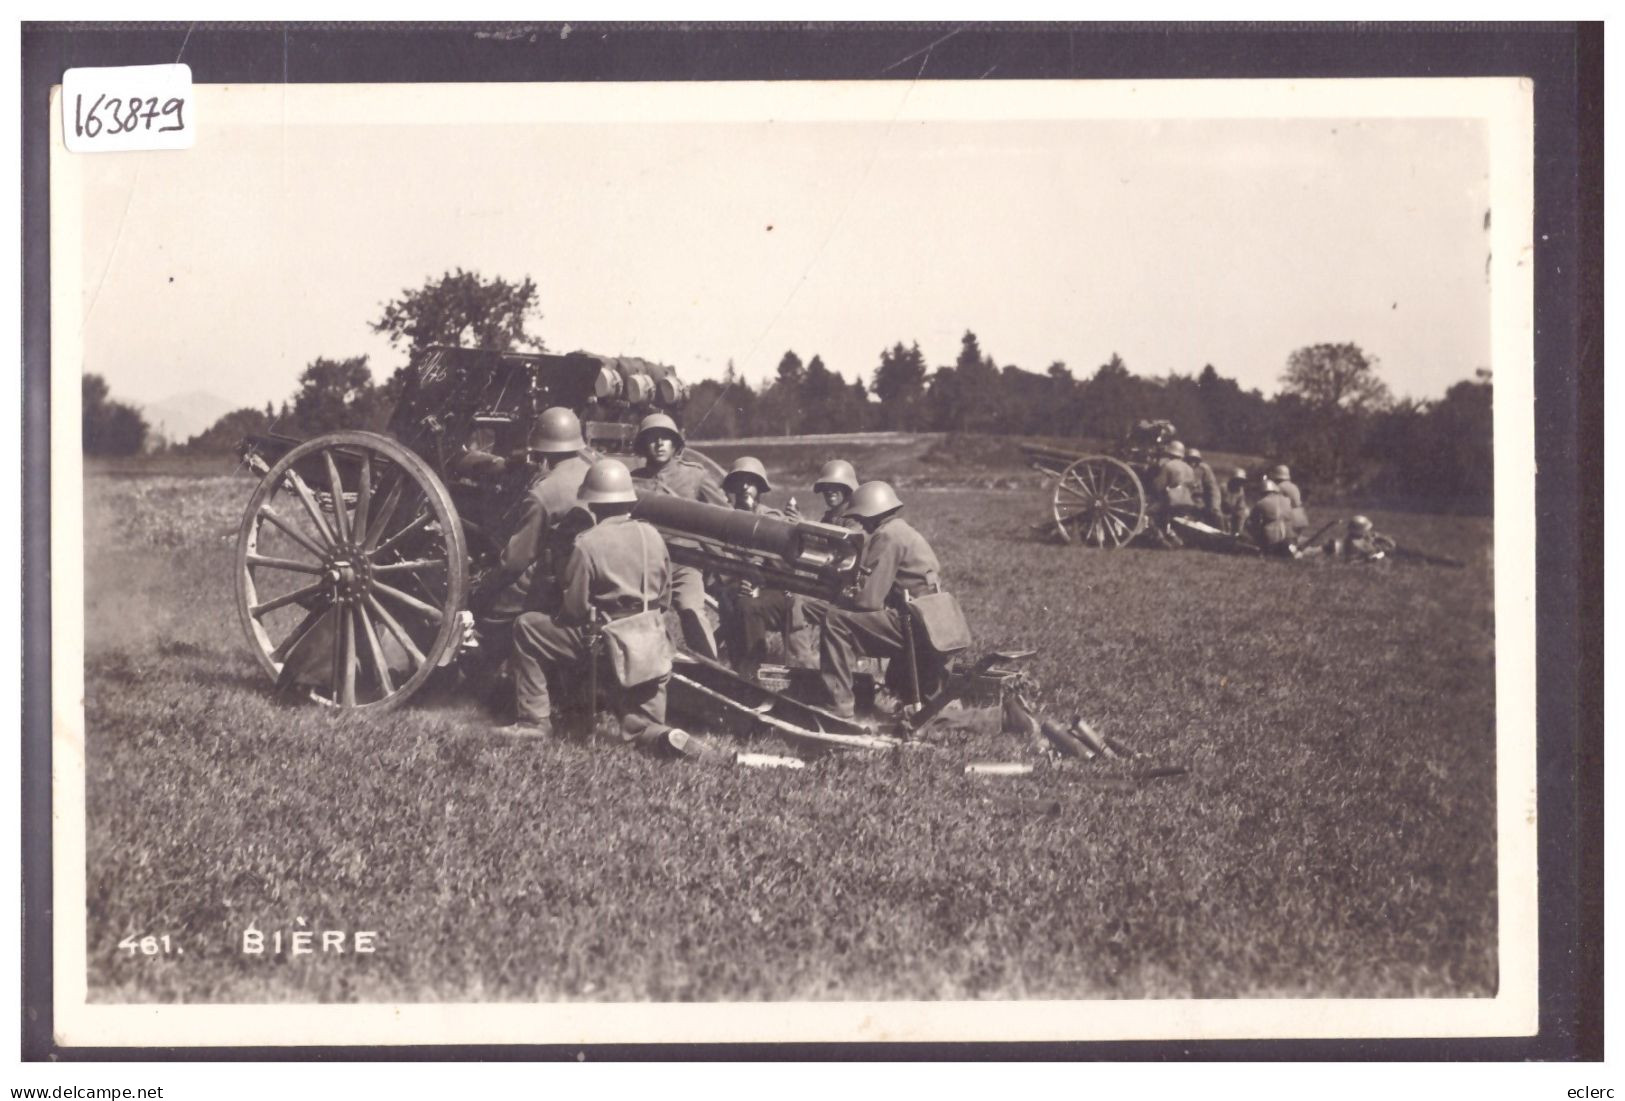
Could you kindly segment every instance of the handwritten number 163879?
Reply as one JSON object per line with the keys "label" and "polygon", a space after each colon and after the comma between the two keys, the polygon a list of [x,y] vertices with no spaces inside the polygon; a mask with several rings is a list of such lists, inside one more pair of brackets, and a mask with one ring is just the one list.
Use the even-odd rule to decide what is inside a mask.
{"label": "handwritten number 163879", "polygon": [[[156,132],[178,131],[184,128],[184,99],[171,97],[160,106],[157,97],[133,97],[129,98],[109,97],[104,94],[97,97],[87,112],[83,110],[83,95],[75,95],[75,136],[95,138],[105,130],[110,136],[133,131],[140,127],[153,131],[155,119],[173,119],[173,125],[157,126]],[[99,114],[106,107],[106,120]]]}

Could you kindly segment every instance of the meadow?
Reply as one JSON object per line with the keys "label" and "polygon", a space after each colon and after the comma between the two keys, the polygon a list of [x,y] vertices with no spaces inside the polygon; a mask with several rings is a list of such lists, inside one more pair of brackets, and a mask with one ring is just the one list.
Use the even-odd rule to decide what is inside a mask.
{"label": "meadow", "polygon": [[[698,767],[582,744],[511,745],[488,737],[489,718],[466,699],[424,700],[375,718],[276,703],[241,637],[232,600],[232,537],[253,482],[224,471],[93,473],[86,481],[87,948],[93,1001],[699,1000],[1492,995],[1497,988],[1493,610],[1489,520],[1372,513],[1382,531],[1469,564],[1462,571],[1399,563],[1385,569],[1268,562],[1189,551],[1092,551],[1040,542],[1027,528],[1042,512],[1038,478],[1011,466],[943,486],[922,445],[897,470],[911,519],[935,545],[981,645],[1028,645],[1045,712],[1084,718],[1186,776],[1133,783],[1128,763],[1043,765],[1030,777],[970,778],[966,762],[1038,760],[1031,746],[986,724],[949,725],[927,749],[821,759],[798,771]],[[242,953],[242,934],[375,931],[378,950],[366,955]],[[117,948],[129,934],[169,935],[185,952],[147,956]],[[799,479],[814,455],[775,468]]]}

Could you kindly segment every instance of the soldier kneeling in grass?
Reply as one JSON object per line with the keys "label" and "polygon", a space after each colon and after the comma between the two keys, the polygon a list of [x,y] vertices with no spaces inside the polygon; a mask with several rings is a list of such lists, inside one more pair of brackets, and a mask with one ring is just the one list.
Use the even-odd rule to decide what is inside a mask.
{"label": "soldier kneeling in grass", "polygon": [[1244,528],[1245,533],[1259,549],[1268,555],[1292,558],[1299,557],[1296,544],[1297,530],[1294,520],[1294,510],[1290,499],[1271,478],[1263,480],[1263,495],[1248,513]]}
{"label": "soldier kneeling in grass", "polygon": [[[706,757],[719,753],[666,722],[666,691],[671,669],[671,652],[662,617],[671,602],[671,560],[658,530],[629,516],[637,498],[628,469],[614,458],[594,462],[581,484],[576,500],[591,515],[592,525],[580,533],[559,577],[564,594],[557,613],[530,612],[520,615],[514,622],[514,663],[517,721],[501,731],[514,737],[544,739],[553,734],[549,674],[559,681],[568,676],[591,685],[603,678],[622,741],[662,753]],[[592,667],[603,649],[611,675],[600,679]],[[596,713],[597,699],[588,700],[588,715]]]}

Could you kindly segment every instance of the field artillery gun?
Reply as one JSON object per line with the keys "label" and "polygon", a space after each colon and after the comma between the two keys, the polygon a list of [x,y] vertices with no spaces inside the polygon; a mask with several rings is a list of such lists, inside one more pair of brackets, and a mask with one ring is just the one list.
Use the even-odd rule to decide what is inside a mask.
{"label": "field artillery gun", "polygon": [[1161,446],[1173,438],[1174,427],[1165,420],[1139,423],[1125,435],[1113,453],[1081,453],[1038,444],[1023,445],[1021,449],[1030,466],[1049,477],[1049,517],[1038,526],[1068,542],[1111,549],[1127,545],[1150,529],[1146,484],[1155,477]]}
{"label": "field artillery gun", "polygon": [[239,619],[260,667],[281,685],[305,687],[313,699],[346,708],[381,709],[407,700],[453,660],[467,639],[469,598],[498,567],[502,546],[534,471],[525,460],[527,435],[538,413],[551,406],[567,406],[580,415],[589,445],[613,453],[629,451],[638,418],[651,411],[678,407],[686,395],[672,368],[642,360],[577,352],[552,356],[433,346],[407,372],[385,432],[336,431],[305,440],[278,434],[250,435],[238,448],[245,465],[261,477],[239,528],[235,569]]}
{"label": "field artillery gun", "polygon": [[[643,361],[576,353],[558,356],[433,347],[408,373],[385,432],[341,430],[305,440],[274,434],[251,435],[239,447],[244,464],[260,476],[239,528],[234,567],[240,624],[258,663],[280,687],[343,709],[380,710],[403,703],[453,664],[472,641],[470,598],[497,569],[504,542],[534,472],[523,457],[530,426],[542,409],[561,405],[578,412],[589,447],[630,457],[638,418],[655,409],[676,409],[686,395],[673,370]],[[863,534],[803,520],[792,523],[665,496],[647,495],[637,513],[668,535],[673,558],[713,573],[820,599],[837,599],[857,582]],[[675,714],[687,706],[754,715],[756,724],[871,748],[891,741],[736,677],[725,666],[680,654],[671,701]],[[687,454],[722,472],[691,448]]]}

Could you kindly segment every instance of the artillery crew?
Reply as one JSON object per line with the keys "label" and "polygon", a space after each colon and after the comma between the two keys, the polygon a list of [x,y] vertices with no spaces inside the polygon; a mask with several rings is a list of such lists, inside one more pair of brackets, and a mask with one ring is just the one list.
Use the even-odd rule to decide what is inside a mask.
{"label": "artillery crew", "polygon": [[[594,463],[581,482],[576,499],[591,517],[592,524],[576,538],[574,548],[559,574],[563,592],[557,612],[525,612],[514,623],[514,662],[517,722],[504,730],[517,737],[544,738],[552,734],[552,705],[548,683],[549,673],[558,679],[594,662],[597,627],[670,605],[673,572],[665,545],[657,529],[628,515],[637,499],[630,473],[618,460],[604,459]],[[669,658],[667,650],[666,674],[632,685],[608,684],[611,708],[619,721],[620,740],[646,748],[692,756],[715,752],[665,722]],[[662,631],[652,646],[670,647]],[[594,699],[588,703],[589,714],[598,706]],[[591,685],[598,677],[590,675],[584,679]]]}
{"label": "artillery crew", "polygon": [[1179,440],[1173,440],[1162,448],[1162,458],[1151,482],[1153,521],[1153,529],[1158,539],[1166,546],[1180,546],[1180,541],[1170,528],[1170,522],[1177,515],[1188,514],[1195,506],[1194,490],[1196,485],[1196,475],[1185,460],[1185,447]]}
{"label": "artillery crew", "polygon": [[1200,451],[1194,447],[1188,449],[1186,455],[1187,464],[1192,468],[1196,481],[1194,493],[1195,505],[1202,520],[1223,530],[1222,495],[1218,480],[1212,467],[1204,460]]}
{"label": "artillery crew", "polygon": [[523,610],[551,610],[557,607],[556,563],[548,543],[551,532],[575,505],[577,492],[596,455],[587,449],[578,416],[566,407],[550,407],[539,415],[528,436],[527,451],[537,470],[520,502],[490,586],[497,590],[488,612],[492,619],[509,620]]}
{"label": "artillery crew", "polygon": [[1397,550],[1397,544],[1392,538],[1376,531],[1371,520],[1363,515],[1357,515],[1348,521],[1344,534],[1328,542],[1324,548],[1325,553],[1345,562],[1372,562],[1385,560]]}
{"label": "artillery crew", "polygon": [[[794,598],[783,590],[760,586],[743,577],[726,582],[719,597],[721,631],[730,661],[742,675],[753,676],[766,655],[769,632],[783,632],[789,622]],[[735,461],[722,482],[735,510],[751,512],[779,519],[789,519],[779,510],[762,504],[761,497],[772,491],[763,464],[754,457],[746,456]]]}
{"label": "artillery crew", "polygon": [[1272,479],[1266,478],[1263,483],[1264,491],[1262,496],[1249,512],[1244,527],[1245,532],[1265,554],[1286,557],[1297,557],[1296,533],[1291,502]]}
{"label": "artillery crew", "polygon": [[826,508],[820,522],[827,524],[854,527],[858,526],[845,515],[850,502],[859,485],[854,467],[850,462],[837,459],[826,463],[820,471],[814,484],[814,489],[824,500]]}
{"label": "artillery crew", "polygon": [[1271,472],[1271,478],[1279,490],[1289,500],[1292,511],[1292,523],[1299,534],[1309,527],[1309,521],[1304,507],[1300,490],[1291,480],[1290,469],[1284,465],[1277,465]]}
{"label": "artillery crew", "polygon": [[[847,512],[867,534],[856,593],[825,611],[820,634],[820,671],[832,710],[841,718],[855,718],[854,661],[859,656],[892,658],[885,681],[899,696],[916,687],[923,697],[935,691],[947,666],[944,658],[927,647],[911,645],[911,627],[906,610],[907,600],[939,589],[939,561],[926,539],[899,515],[904,506],[889,483],[877,481],[862,484],[852,496]],[[911,657],[918,684],[907,684]]]}
{"label": "artillery crew", "polygon": [[[646,460],[631,476],[654,491],[715,505],[728,505],[728,498],[700,463],[682,456],[686,441],[674,420],[663,414],[653,414],[642,419],[634,443],[634,450]],[[711,627],[706,615],[704,580],[700,571],[692,566],[675,565],[672,574],[672,603],[677,612],[686,644],[702,656],[715,659],[718,653]]]}
{"label": "artillery crew", "polygon": [[1248,487],[1248,475],[1246,469],[1239,468],[1234,469],[1224,488],[1222,499],[1223,530],[1232,535],[1239,535],[1243,533],[1250,506],[1247,499]]}

